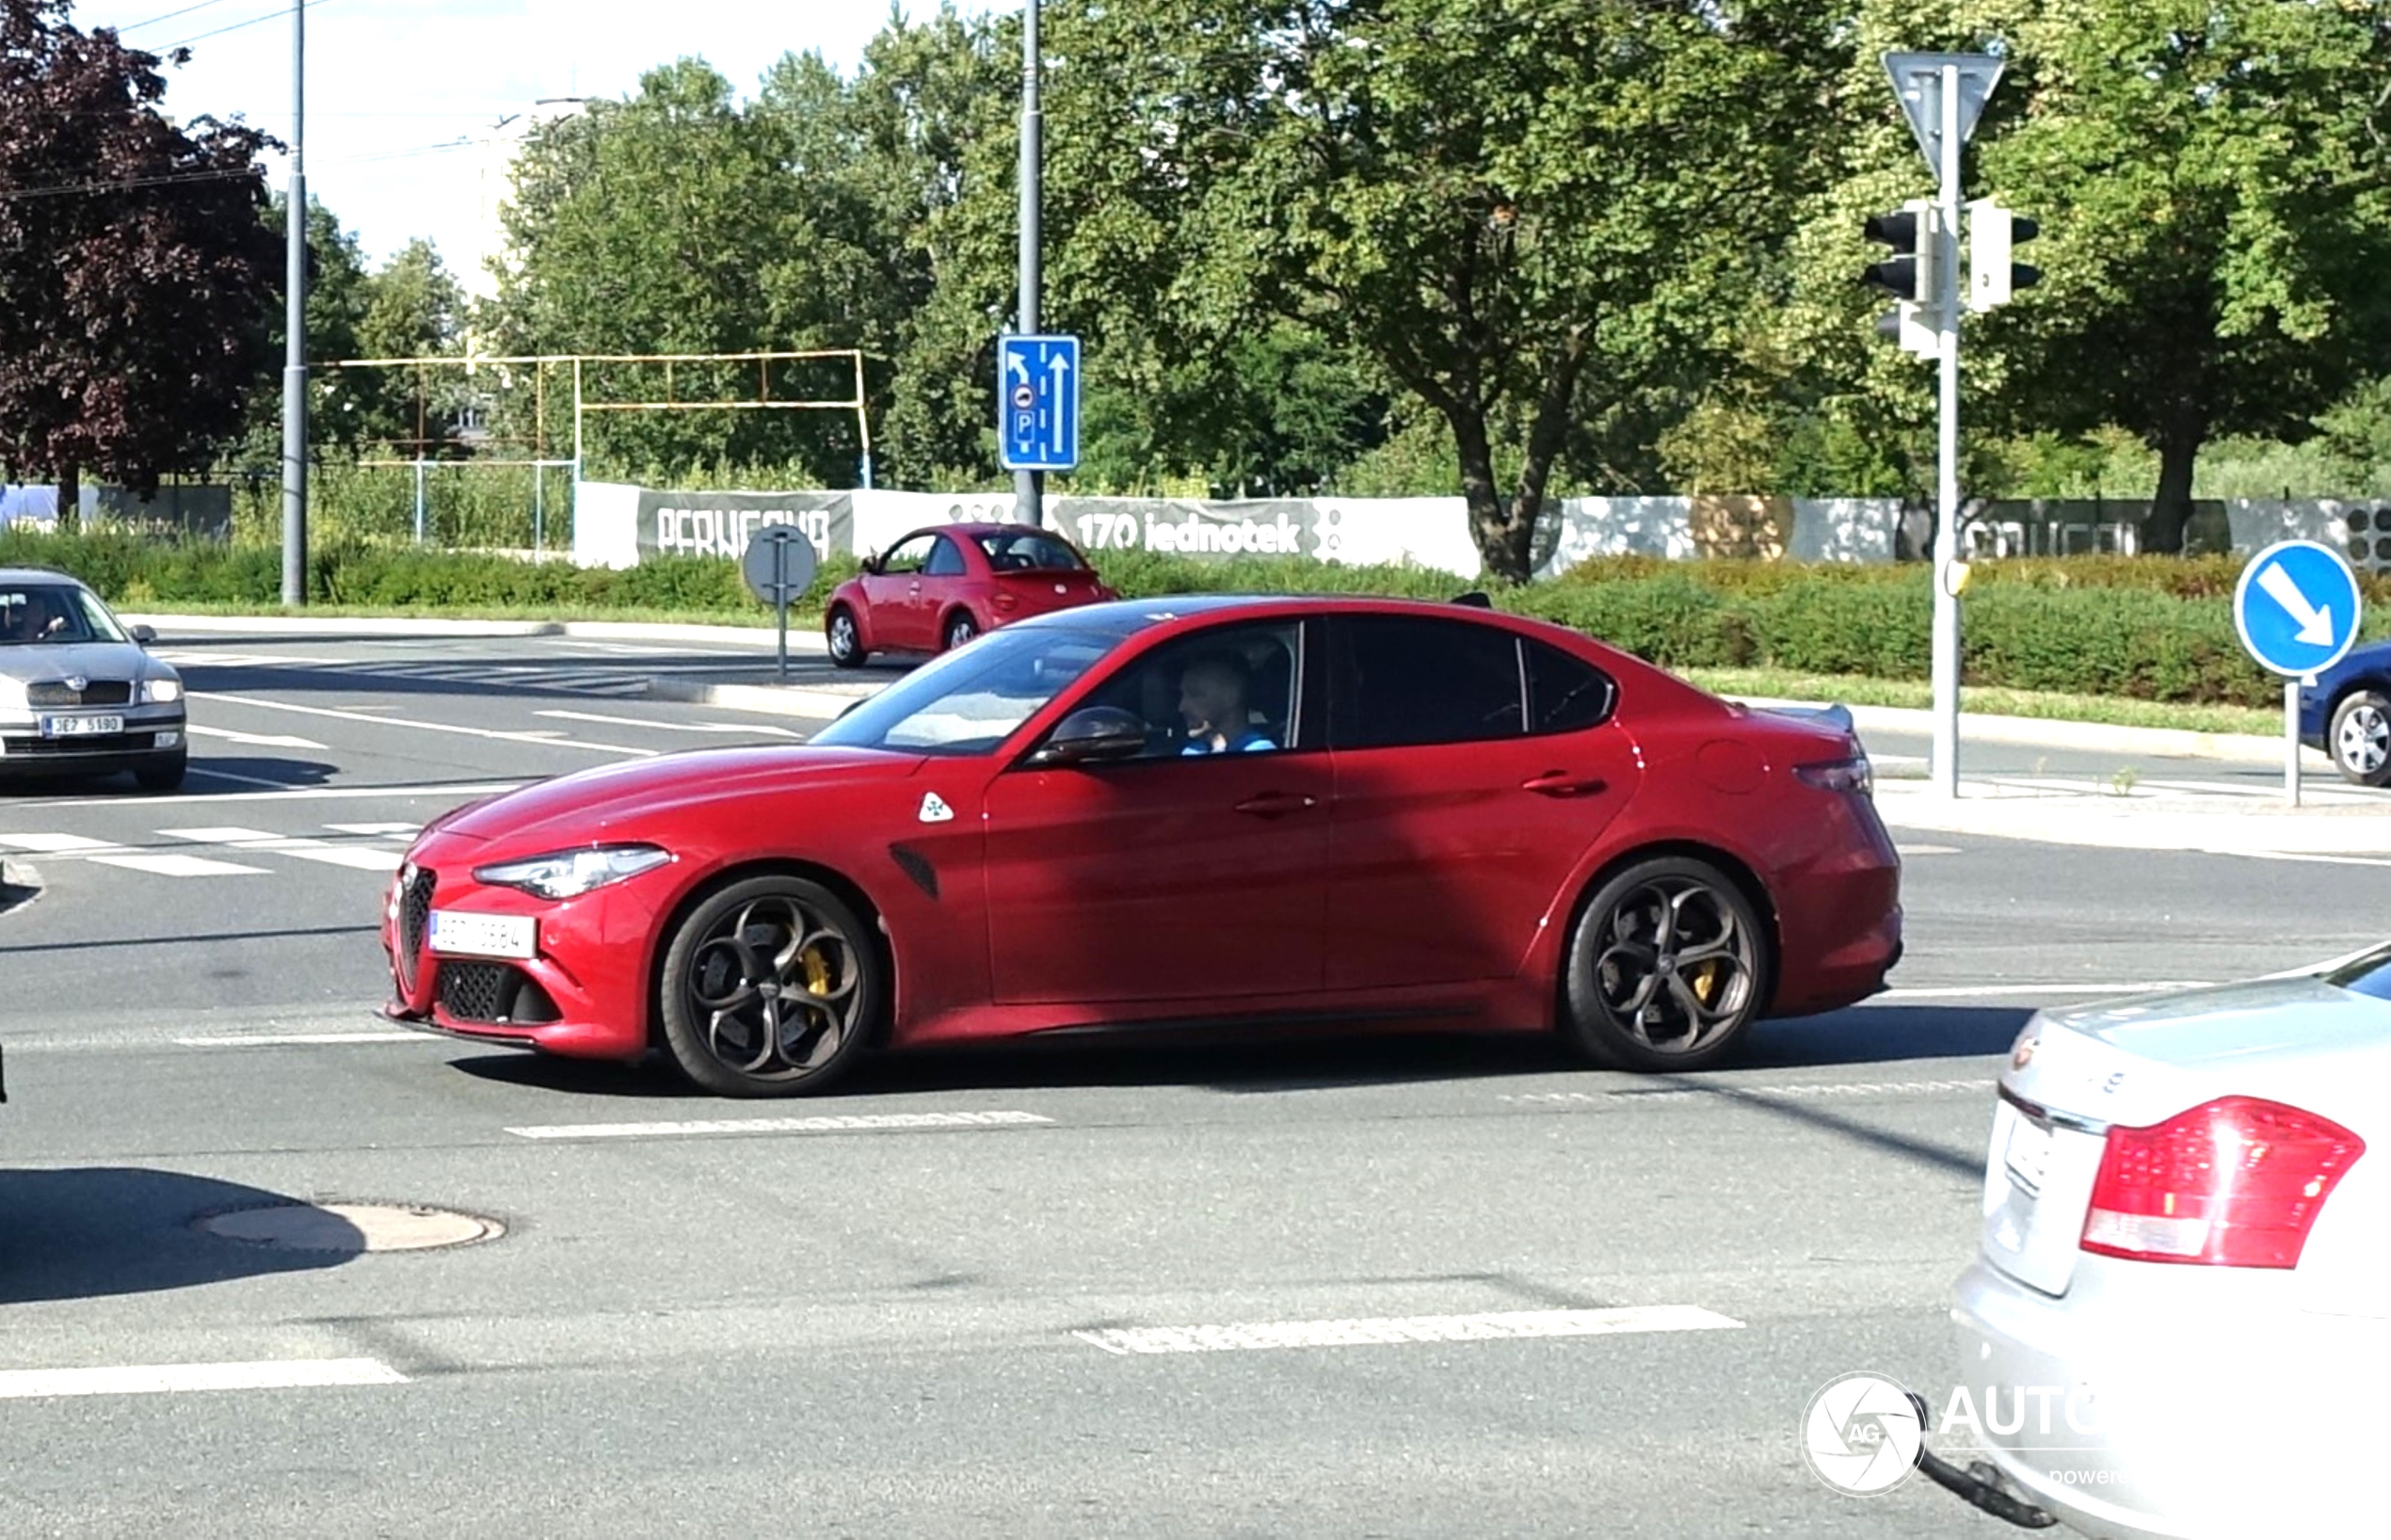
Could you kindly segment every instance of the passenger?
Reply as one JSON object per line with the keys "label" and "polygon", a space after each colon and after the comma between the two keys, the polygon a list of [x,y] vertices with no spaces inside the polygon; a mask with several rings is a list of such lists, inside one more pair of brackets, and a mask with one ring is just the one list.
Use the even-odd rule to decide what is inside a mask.
{"label": "passenger", "polygon": [[1190,734],[1184,755],[1276,749],[1278,746],[1249,721],[1247,670],[1241,660],[1229,652],[1208,652],[1191,661],[1181,672],[1179,711]]}

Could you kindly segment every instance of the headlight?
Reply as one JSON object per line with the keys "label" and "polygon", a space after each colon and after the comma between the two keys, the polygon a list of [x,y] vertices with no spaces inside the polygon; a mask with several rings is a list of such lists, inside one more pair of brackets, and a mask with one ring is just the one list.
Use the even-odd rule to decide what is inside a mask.
{"label": "headlight", "polygon": [[144,682],[143,691],[144,697],[149,702],[161,704],[178,701],[183,698],[183,686],[179,681],[168,679],[152,679]]}
{"label": "headlight", "polygon": [[670,853],[650,845],[628,844],[567,851],[474,869],[473,879],[486,884],[514,888],[544,898],[560,899],[576,896],[670,862]]}
{"label": "headlight", "polygon": [[25,682],[10,676],[0,675],[0,705],[22,709],[27,704],[28,697]]}

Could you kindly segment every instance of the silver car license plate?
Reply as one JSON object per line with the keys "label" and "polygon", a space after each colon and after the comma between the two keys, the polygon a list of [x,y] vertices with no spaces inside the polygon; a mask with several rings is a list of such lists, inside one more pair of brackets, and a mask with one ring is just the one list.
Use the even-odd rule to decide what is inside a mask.
{"label": "silver car license plate", "polygon": [[2020,1115],[2014,1119],[2004,1153],[2004,1168],[2012,1183],[2029,1196],[2038,1196],[2046,1174],[2053,1142],[2052,1131]]}
{"label": "silver car license plate", "polygon": [[40,733],[47,738],[114,735],[124,732],[124,718],[120,715],[91,715],[88,716],[43,716],[40,721]]}
{"label": "silver car license plate", "polygon": [[432,952],[447,954],[529,959],[537,954],[537,921],[532,917],[435,910],[429,916],[429,945]]}

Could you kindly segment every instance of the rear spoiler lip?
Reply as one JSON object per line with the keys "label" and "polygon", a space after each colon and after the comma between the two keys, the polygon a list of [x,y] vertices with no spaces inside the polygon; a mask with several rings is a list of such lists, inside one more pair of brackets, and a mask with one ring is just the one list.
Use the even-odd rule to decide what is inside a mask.
{"label": "rear spoiler lip", "polygon": [[1854,719],[1849,707],[1839,703],[1819,707],[1786,705],[1756,706],[1747,705],[1745,709],[1827,727],[1850,736],[1858,736]]}

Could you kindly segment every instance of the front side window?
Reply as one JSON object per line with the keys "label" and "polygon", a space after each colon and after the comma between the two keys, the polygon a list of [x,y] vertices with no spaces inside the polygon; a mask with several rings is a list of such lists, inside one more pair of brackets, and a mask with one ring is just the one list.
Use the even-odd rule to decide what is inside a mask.
{"label": "front side window", "polygon": [[923,570],[924,576],[960,576],[967,572],[966,564],[959,549],[954,540],[941,536],[936,540],[934,548]]}
{"label": "front side window", "polygon": [[1118,639],[1104,633],[1025,625],[992,632],[966,649],[949,652],[865,700],[810,741],[816,746],[879,749],[953,756],[988,753],[1115,647]]}
{"label": "front side window", "polygon": [[1525,730],[1523,679],[1517,637],[1506,630],[1468,621],[1404,616],[1356,616],[1339,618],[1332,659],[1330,746],[1350,749],[1447,744],[1519,737]]}
{"label": "front side window", "polygon": [[921,573],[927,563],[939,537],[924,534],[910,537],[892,549],[884,559],[880,569],[883,575],[908,575]]}
{"label": "front side window", "polygon": [[0,646],[80,643],[97,641],[121,642],[129,639],[104,605],[86,590],[68,585],[30,585],[0,588]]}
{"label": "front side window", "polygon": [[1301,622],[1263,622],[1217,627],[1165,644],[1131,664],[1091,694],[1086,705],[1125,710],[1147,723],[1147,738],[1143,759],[1189,759],[1220,754],[1269,752],[1294,746],[1301,670]]}
{"label": "front side window", "polygon": [[981,535],[977,539],[992,569],[998,571],[1083,570],[1085,566],[1070,544],[1044,531],[1006,532]]}

